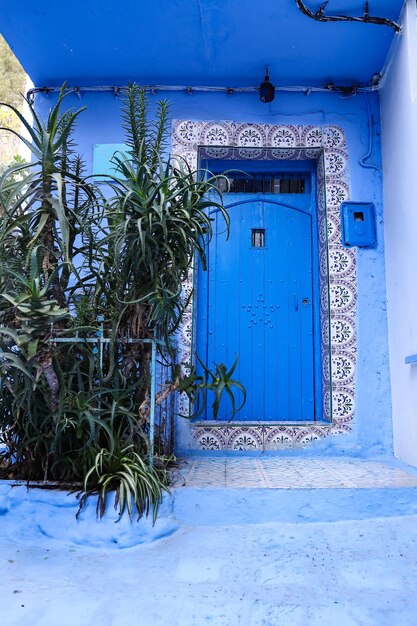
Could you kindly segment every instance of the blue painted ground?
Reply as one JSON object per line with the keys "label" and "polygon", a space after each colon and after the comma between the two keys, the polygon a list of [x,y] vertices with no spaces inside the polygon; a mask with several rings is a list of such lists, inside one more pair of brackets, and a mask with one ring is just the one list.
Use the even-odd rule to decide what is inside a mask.
{"label": "blue painted ground", "polygon": [[[298,490],[296,496],[291,490],[269,491],[255,489],[223,490],[179,489],[164,503],[159,520],[154,528],[146,521],[130,527],[127,519],[118,524],[113,523],[111,510],[105,523],[96,523],[94,507],[90,505],[77,523],[74,517],[77,502],[73,496],[36,490],[27,493],[23,487],[12,488],[4,484],[0,486],[0,593],[1,623],[7,626],[88,626],[96,623],[102,626],[294,626],[336,624],[340,626],[414,626],[417,622],[417,514],[416,489],[378,490],[379,508],[370,503],[365,490]],[[316,516],[327,511],[327,521],[315,521]],[[367,519],[354,519],[360,510],[365,511]]]}

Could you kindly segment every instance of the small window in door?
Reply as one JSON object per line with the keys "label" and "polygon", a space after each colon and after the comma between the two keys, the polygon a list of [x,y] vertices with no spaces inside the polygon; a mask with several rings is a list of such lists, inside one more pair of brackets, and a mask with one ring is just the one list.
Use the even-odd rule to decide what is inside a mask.
{"label": "small window in door", "polygon": [[265,246],[265,229],[255,228],[252,229],[251,244],[253,248],[264,248]]}

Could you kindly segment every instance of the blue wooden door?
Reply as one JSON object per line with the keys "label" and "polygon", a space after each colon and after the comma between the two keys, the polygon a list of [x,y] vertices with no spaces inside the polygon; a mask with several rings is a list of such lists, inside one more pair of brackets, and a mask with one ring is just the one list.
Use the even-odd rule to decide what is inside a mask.
{"label": "blue wooden door", "polygon": [[[230,238],[226,240],[223,221],[218,213],[213,213],[215,235],[208,249],[208,271],[198,271],[197,354],[209,366],[222,362],[231,367],[238,354],[239,360],[235,376],[247,389],[247,402],[235,419],[249,421],[306,421],[315,419],[314,383],[312,246],[312,219],[308,195],[295,199],[291,197],[291,206],[276,200],[245,195],[236,197],[229,207],[231,222]],[[226,399],[222,403],[218,418],[226,420],[231,418],[230,404]],[[204,418],[212,419],[209,406]]]}

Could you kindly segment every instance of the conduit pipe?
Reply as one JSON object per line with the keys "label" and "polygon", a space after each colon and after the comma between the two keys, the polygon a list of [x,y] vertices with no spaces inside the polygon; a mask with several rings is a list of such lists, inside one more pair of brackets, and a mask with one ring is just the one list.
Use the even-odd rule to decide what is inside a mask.
{"label": "conduit pipe", "polygon": [[[161,85],[143,85],[144,89],[149,93],[154,94],[158,92],[183,92],[191,95],[195,92],[216,93],[224,93],[230,95],[242,93],[257,93],[260,87],[238,87],[204,86],[168,85]],[[331,92],[338,93],[342,96],[352,96],[360,92],[372,92],[378,90],[378,84],[374,83],[370,85],[361,85],[341,86],[330,83],[322,87],[314,86],[278,86],[274,89],[279,92],[298,93],[303,93],[307,95],[318,92],[318,93]],[[69,86],[64,89],[80,97],[82,93],[95,92],[106,92],[113,93],[116,98],[128,87],[111,85],[95,86],[89,86]],[[62,87],[54,86],[45,86],[43,87],[35,87],[27,91],[27,98],[33,105],[34,96],[40,93],[47,94],[61,91]]]}
{"label": "conduit pipe", "polygon": [[379,167],[367,161],[371,158],[373,150],[373,121],[371,109],[367,93],[364,94],[365,99],[367,112],[368,122],[368,133],[369,131],[368,140],[368,148],[367,152],[359,161],[360,166],[366,169],[373,169],[377,171],[381,171]]}

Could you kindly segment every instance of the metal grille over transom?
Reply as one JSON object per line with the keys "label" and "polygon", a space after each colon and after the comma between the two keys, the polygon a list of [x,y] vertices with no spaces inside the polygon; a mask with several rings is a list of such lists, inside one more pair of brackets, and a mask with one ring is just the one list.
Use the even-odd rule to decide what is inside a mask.
{"label": "metal grille over transom", "polygon": [[302,194],[306,193],[306,177],[297,173],[293,175],[273,172],[257,172],[253,173],[237,172],[229,172],[219,179],[217,185],[220,191],[230,193],[257,193],[280,194]]}

